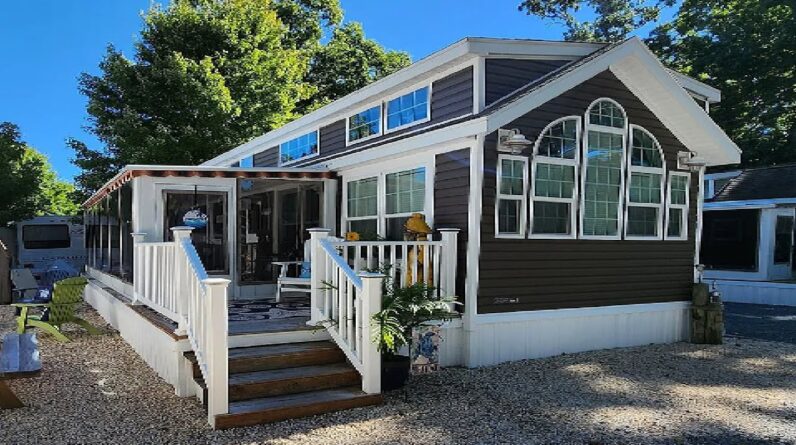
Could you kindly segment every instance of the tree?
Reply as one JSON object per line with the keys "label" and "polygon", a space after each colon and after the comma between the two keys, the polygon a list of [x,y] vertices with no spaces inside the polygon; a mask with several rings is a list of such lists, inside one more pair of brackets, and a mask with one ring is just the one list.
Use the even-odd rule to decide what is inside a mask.
{"label": "tree", "polygon": [[328,86],[313,86],[315,79],[339,79],[333,72],[319,74],[318,70],[349,68],[347,64],[369,66],[376,74],[369,81],[396,68],[395,57],[355,32],[351,43],[363,47],[343,55],[352,57],[336,66],[327,62],[326,49],[320,43],[324,30],[337,25],[343,17],[338,0],[173,0],[167,8],[155,5],[143,16],[144,25],[132,61],[110,46],[100,65],[101,75],[82,74],[79,89],[87,96],[91,130],[105,147],[96,150],[73,138],[67,142],[75,152],[74,163],[83,170],[76,180],[82,195],[89,195],[127,163],[196,165],[296,118],[308,110],[351,91],[344,86],[330,92]]}
{"label": "tree", "polygon": [[796,4],[791,0],[685,0],[673,21],[654,30],[648,43],[663,59],[665,63],[679,71],[713,85],[722,90],[722,102],[711,111],[711,115],[724,130],[743,149],[742,162],[743,166],[761,166],[796,161],[796,61]]}
{"label": "tree", "polygon": [[49,214],[72,215],[77,213],[77,205],[69,199],[73,189],[71,184],[59,181],[50,166],[45,156],[28,146],[22,141],[18,126],[4,121],[0,126],[0,186],[4,192],[0,194],[0,226],[4,226],[13,221],[25,220],[37,215]]}
{"label": "tree", "polygon": [[[622,41],[633,31],[647,24],[656,22],[659,18],[662,7],[673,6],[677,0],[657,0],[648,2],[644,0],[523,0],[518,9],[529,15],[534,15],[561,23],[567,28],[564,38],[570,41],[590,41],[613,42]],[[592,9],[596,16],[593,21],[580,21],[575,15],[585,7]]]}

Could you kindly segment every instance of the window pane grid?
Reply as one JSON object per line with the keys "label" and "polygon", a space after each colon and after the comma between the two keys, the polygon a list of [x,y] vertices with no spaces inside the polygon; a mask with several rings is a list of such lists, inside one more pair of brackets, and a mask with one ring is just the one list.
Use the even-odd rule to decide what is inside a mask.
{"label": "window pane grid", "polygon": [[533,214],[533,221],[532,234],[567,235],[571,233],[571,203],[567,202],[556,202],[538,201],[534,203]]}
{"label": "window pane grid", "polygon": [[653,237],[658,235],[658,227],[659,209],[655,207],[632,206],[628,208],[627,236]]}
{"label": "window pane grid", "polygon": [[416,121],[422,120],[428,118],[428,88],[427,86],[387,102],[387,128],[392,129],[406,125]]}
{"label": "window pane grid", "polygon": [[574,159],[577,151],[577,120],[573,119],[569,119],[562,122],[551,127],[545,131],[541,138],[537,152],[538,156],[542,156],[565,159]]}
{"label": "window pane grid", "polygon": [[663,162],[660,150],[658,146],[650,135],[644,131],[634,128],[633,131],[632,143],[631,166],[663,168]]}
{"label": "window pane grid", "polygon": [[386,214],[399,214],[417,212],[421,212],[424,210],[425,196],[425,167],[413,170],[405,171],[386,175]]}
{"label": "window pane grid", "polygon": [[625,124],[625,119],[624,114],[618,106],[612,102],[603,100],[598,102],[591,107],[589,114],[589,123],[593,125],[598,125],[616,128],[623,128]]}
{"label": "window pane grid", "polygon": [[570,165],[564,165],[541,163],[537,163],[536,168],[534,186],[534,196],[539,197],[562,198],[572,198],[574,195],[575,173],[575,167]]}
{"label": "window pane grid", "polygon": [[633,172],[631,175],[629,202],[634,203],[661,204],[661,179],[662,175],[658,174]]}
{"label": "window pane grid", "polygon": [[318,137],[317,132],[311,132],[280,144],[280,163],[287,163],[318,154]]}
{"label": "window pane grid", "polygon": [[501,166],[500,185],[499,189],[501,195],[523,195],[524,191],[524,170],[525,162],[521,160],[505,159],[501,159]]}
{"label": "window pane grid", "polygon": [[377,178],[373,177],[356,181],[348,182],[348,189],[347,204],[348,206],[348,217],[360,217],[373,216],[377,215]]}
{"label": "window pane grid", "polygon": [[349,117],[348,122],[349,125],[348,136],[349,143],[350,142],[381,133],[380,132],[381,106],[377,106]]}
{"label": "window pane grid", "polygon": [[583,234],[589,236],[614,236],[618,234],[619,211],[619,204],[621,195],[623,136],[618,134],[589,131],[588,136],[587,163],[584,190],[584,197]]}

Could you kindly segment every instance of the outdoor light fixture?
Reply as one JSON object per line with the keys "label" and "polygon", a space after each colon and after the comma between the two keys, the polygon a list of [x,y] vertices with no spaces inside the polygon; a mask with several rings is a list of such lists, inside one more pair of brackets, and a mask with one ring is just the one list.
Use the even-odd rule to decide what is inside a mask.
{"label": "outdoor light fixture", "polygon": [[503,129],[499,129],[498,134],[498,151],[505,152],[509,152],[515,155],[521,153],[525,147],[529,147],[534,144],[525,137],[518,129],[513,129],[509,130]]}
{"label": "outdoor light fixture", "polygon": [[707,161],[703,158],[697,157],[695,153],[682,151],[678,153],[677,157],[678,165],[678,169],[687,169],[692,172],[698,172],[699,170],[707,165]]}

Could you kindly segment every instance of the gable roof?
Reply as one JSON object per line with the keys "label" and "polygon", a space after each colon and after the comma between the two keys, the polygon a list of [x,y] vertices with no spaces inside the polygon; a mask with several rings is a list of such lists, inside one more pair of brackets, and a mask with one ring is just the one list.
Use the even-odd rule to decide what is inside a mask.
{"label": "gable roof", "polygon": [[707,202],[718,202],[763,200],[784,199],[791,198],[796,199],[796,164],[788,164],[784,165],[749,169],[744,170],[740,175],[732,179]]}

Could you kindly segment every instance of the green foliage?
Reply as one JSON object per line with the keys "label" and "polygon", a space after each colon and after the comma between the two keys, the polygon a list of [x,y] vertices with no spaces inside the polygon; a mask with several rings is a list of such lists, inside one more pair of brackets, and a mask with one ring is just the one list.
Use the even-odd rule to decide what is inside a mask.
{"label": "green foliage", "polygon": [[383,290],[382,309],[373,316],[373,340],[377,345],[380,352],[387,354],[396,354],[404,346],[411,346],[412,333],[415,328],[432,321],[448,321],[460,315],[450,310],[450,304],[458,304],[455,297],[446,297],[436,298],[435,293],[435,288],[423,282],[419,282],[405,287],[401,287],[391,281],[388,273],[383,282]]}
{"label": "green foliage", "polygon": [[73,188],[70,184],[58,180],[46,157],[23,142],[18,127],[10,122],[2,122],[0,126],[0,186],[4,192],[0,194],[0,226],[4,226],[10,222],[28,219],[34,216],[46,214],[73,215],[77,213],[78,206],[70,199]]}
{"label": "green foliage", "polygon": [[[529,15],[534,15],[561,23],[567,28],[564,38],[570,41],[590,41],[613,42],[622,41],[634,30],[649,23],[657,21],[660,15],[661,8],[674,5],[676,0],[657,0],[651,1],[635,0],[523,0],[518,9]],[[585,7],[593,10],[597,17],[592,21],[580,21],[576,16],[579,11]]]}
{"label": "green foliage", "polygon": [[[362,34],[360,28],[348,25],[341,28],[346,34],[349,52],[341,52],[338,33],[334,33],[328,46],[320,44],[325,29],[336,27],[343,17],[338,0],[173,0],[166,8],[155,4],[143,17],[143,29],[133,58],[129,59],[110,46],[100,65],[101,75],[82,74],[79,89],[87,96],[91,130],[104,145],[104,149],[93,149],[73,139],[67,143],[75,152],[74,163],[84,171],[75,180],[83,196],[90,194],[126,164],[164,164],[195,165],[212,158],[248,140],[285,124],[308,110],[348,93],[368,82],[406,64],[406,55],[386,52]],[[367,66],[367,77],[351,67]],[[326,48],[335,56],[348,58],[332,62]],[[341,85],[330,85],[342,78]]]}
{"label": "green foliage", "polygon": [[664,62],[681,72],[722,89],[722,102],[711,109],[711,116],[743,150],[742,161],[743,166],[760,166],[796,162],[796,48],[796,4],[791,0],[685,0],[673,22],[661,26],[653,32],[648,44],[663,58]]}

